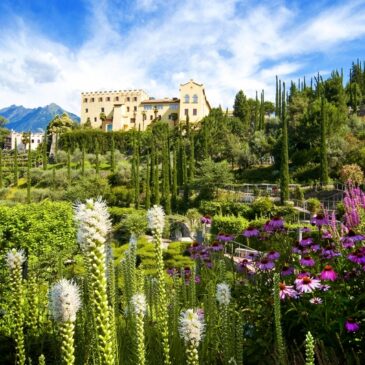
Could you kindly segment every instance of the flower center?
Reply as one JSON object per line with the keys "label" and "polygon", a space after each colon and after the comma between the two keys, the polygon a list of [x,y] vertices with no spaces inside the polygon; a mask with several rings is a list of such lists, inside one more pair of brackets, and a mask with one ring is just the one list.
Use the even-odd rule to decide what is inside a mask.
{"label": "flower center", "polygon": [[310,284],[312,280],[307,276],[304,276],[302,280],[303,284]]}

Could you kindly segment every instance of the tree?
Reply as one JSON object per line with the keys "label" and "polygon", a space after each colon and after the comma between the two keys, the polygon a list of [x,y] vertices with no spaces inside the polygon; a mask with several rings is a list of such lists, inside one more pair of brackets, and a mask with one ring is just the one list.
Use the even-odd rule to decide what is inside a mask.
{"label": "tree", "polygon": [[18,185],[18,154],[17,139],[15,139],[14,157],[14,186],[17,187]]}
{"label": "tree", "polygon": [[286,111],[286,105],[285,98],[286,100],[285,87],[285,83],[283,83],[282,88],[282,99],[281,97],[282,103],[281,111],[282,129],[282,134],[281,157],[280,182],[280,195],[281,203],[284,204],[289,198],[289,168],[288,145],[288,129]]}
{"label": "tree", "polygon": [[247,99],[243,91],[241,90],[236,94],[233,109],[233,115],[241,120],[246,128],[250,127],[249,126],[249,107]]}
{"label": "tree", "polygon": [[29,145],[28,147],[27,166],[27,203],[30,204],[31,202],[31,178],[30,174],[31,166],[31,132],[29,132],[28,135],[28,141]]}
{"label": "tree", "polygon": [[48,136],[46,131],[45,131],[42,144],[42,148],[43,166],[43,170],[47,170],[48,158],[47,154],[48,142]]}
{"label": "tree", "polygon": [[328,183],[328,172],[327,149],[327,138],[326,134],[327,124],[327,113],[325,100],[322,97],[321,106],[321,122],[320,126],[321,132],[320,130],[321,135],[320,156],[320,169],[321,173],[320,180],[322,184],[327,185]]}

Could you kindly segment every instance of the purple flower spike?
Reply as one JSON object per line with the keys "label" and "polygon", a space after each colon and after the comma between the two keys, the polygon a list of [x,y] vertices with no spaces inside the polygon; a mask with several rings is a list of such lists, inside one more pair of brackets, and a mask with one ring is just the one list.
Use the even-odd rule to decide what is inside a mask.
{"label": "purple flower spike", "polygon": [[358,323],[354,320],[352,318],[348,318],[345,323],[345,329],[349,332],[356,332],[358,331],[360,327],[359,323]]}

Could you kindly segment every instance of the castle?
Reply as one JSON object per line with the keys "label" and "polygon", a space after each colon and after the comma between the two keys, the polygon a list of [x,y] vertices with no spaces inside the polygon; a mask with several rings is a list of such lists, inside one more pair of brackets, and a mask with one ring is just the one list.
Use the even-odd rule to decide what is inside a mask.
{"label": "castle", "polygon": [[87,123],[93,128],[97,128],[107,131],[114,131],[135,129],[145,130],[150,123],[159,120],[166,121],[171,125],[175,125],[180,121],[186,120],[189,116],[189,121],[193,123],[197,122],[209,114],[211,108],[206,96],[204,86],[191,80],[189,82],[180,85],[179,94],[179,98],[175,97],[171,98],[157,99],[150,97],[144,90],[130,90],[108,91],[86,92],[81,93],[81,125]]}

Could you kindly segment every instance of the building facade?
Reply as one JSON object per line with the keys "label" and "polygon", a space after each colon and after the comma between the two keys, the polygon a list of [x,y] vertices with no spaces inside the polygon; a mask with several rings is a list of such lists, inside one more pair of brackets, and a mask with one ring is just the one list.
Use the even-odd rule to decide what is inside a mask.
{"label": "building facade", "polygon": [[[15,145],[16,145],[18,150],[21,151],[27,150],[29,147],[28,139],[29,137],[29,133],[27,132],[16,132],[12,130],[11,130],[9,134],[5,137],[4,142],[4,148],[7,149],[11,150],[15,149]],[[31,150],[36,150],[38,147],[42,142],[44,137],[44,133],[31,133],[30,137],[31,145]]]}
{"label": "building facade", "polygon": [[179,93],[179,97],[159,99],[151,98],[144,90],[126,90],[114,91],[84,92],[81,95],[81,125],[87,124],[93,128],[97,128],[107,131],[114,131],[136,129],[145,130],[148,125],[158,120],[162,120],[174,125],[180,121],[186,120],[188,115],[192,123],[196,122],[208,115],[211,108],[206,96],[204,86],[195,82],[191,79],[188,83],[180,85]]}

